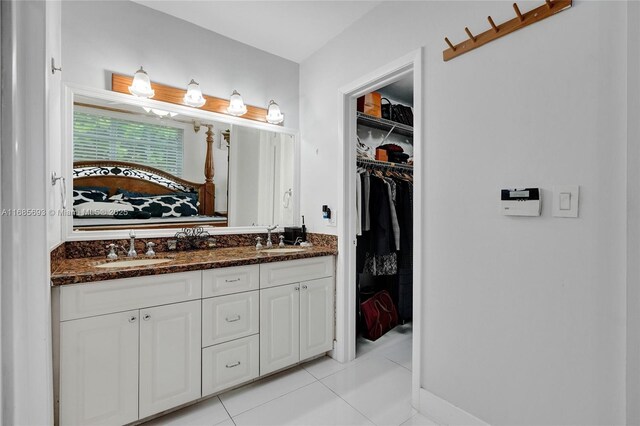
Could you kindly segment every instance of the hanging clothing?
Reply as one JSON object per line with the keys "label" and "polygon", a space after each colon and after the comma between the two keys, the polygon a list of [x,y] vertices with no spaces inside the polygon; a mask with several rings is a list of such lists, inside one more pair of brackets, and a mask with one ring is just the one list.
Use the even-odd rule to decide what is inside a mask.
{"label": "hanging clothing", "polygon": [[366,254],[363,272],[375,276],[394,275],[398,273],[398,258],[397,253],[391,253],[387,255],[378,256],[367,252]]}
{"label": "hanging clothing", "polygon": [[384,179],[384,180],[388,188],[389,194],[390,211],[392,228],[395,246],[395,251],[400,250],[400,230],[396,210],[395,198],[396,190],[396,182],[389,178]]}
{"label": "hanging clothing", "polygon": [[391,253],[392,249],[395,250],[395,241],[392,234],[391,219],[390,209],[385,207],[390,205],[389,196],[389,192],[385,183],[382,179],[373,176],[370,180],[371,191],[370,195],[371,211],[371,231],[373,235],[374,253],[378,255],[387,255]]}
{"label": "hanging clothing", "polygon": [[362,208],[361,197],[362,192],[361,177],[360,175],[356,175],[356,236],[362,235]]}
{"label": "hanging clothing", "polygon": [[368,171],[365,171],[361,176],[363,183],[363,199],[364,203],[363,207],[364,217],[364,222],[363,231],[369,231],[371,227],[370,222],[370,175]]}
{"label": "hanging clothing", "polygon": [[401,244],[398,256],[398,314],[401,321],[406,321],[411,319],[412,315],[413,277],[413,206],[412,199],[413,185],[407,182],[402,182],[397,185],[397,196],[396,205],[400,226]]}
{"label": "hanging clothing", "polygon": [[412,185],[408,180],[397,174],[377,171],[374,174],[362,169],[358,172],[356,184],[356,223],[357,233],[356,266],[357,275],[356,280],[356,298],[359,304],[379,291],[386,290],[390,293],[402,322],[410,321],[412,314],[413,274],[413,228]]}

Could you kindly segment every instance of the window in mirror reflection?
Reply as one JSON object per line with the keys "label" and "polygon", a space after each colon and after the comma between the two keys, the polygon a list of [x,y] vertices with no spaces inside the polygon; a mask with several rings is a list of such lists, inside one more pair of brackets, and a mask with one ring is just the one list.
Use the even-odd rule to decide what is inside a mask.
{"label": "window in mirror reflection", "polygon": [[74,161],[112,160],[132,162],[145,165],[159,169],[179,177],[183,176],[183,149],[184,133],[183,129],[162,124],[158,124],[139,121],[132,121],[105,114],[96,114],[77,110],[74,114]]}

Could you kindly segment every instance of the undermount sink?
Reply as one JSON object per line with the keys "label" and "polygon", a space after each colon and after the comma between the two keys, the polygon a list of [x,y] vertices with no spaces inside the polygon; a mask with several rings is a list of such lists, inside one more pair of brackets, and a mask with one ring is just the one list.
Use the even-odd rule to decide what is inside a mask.
{"label": "undermount sink", "polygon": [[108,261],[95,266],[98,268],[122,268],[127,267],[146,266],[159,264],[171,261],[174,259],[160,258],[146,258],[141,259],[130,259],[115,261]]}
{"label": "undermount sink", "polygon": [[282,248],[268,249],[264,251],[267,253],[282,254],[291,253],[295,253],[305,251],[305,249],[303,248],[295,248],[291,247],[293,248]]}

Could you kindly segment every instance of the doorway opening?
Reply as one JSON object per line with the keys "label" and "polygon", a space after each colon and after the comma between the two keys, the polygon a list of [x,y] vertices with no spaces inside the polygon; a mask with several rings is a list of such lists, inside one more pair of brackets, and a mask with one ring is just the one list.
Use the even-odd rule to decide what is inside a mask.
{"label": "doorway opening", "polygon": [[[422,52],[418,50],[383,67],[343,88],[340,92],[341,186],[341,208],[338,215],[339,239],[336,347],[333,357],[343,362],[350,361],[382,346],[395,348],[395,361],[412,371],[412,404],[418,406],[420,367],[420,322],[422,270],[422,176],[424,172],[421,113],[422,85]],[[398,319],[398,325],[389,331],[385,323]]]}

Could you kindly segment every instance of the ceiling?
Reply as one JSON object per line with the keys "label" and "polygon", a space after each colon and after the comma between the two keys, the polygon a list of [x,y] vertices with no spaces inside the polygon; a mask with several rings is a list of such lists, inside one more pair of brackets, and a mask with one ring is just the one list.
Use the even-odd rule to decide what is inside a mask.
{"label": "ceiling", "polygon": [[378,5],[382,1],[334,1],[326,0],[254,1],[182,0],[132,0],[140,4],[187,21],[230,38],[295,62],[300,63],[353,23]]}

